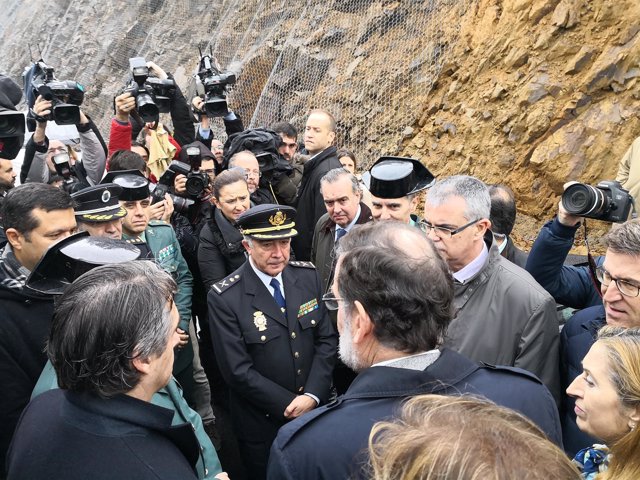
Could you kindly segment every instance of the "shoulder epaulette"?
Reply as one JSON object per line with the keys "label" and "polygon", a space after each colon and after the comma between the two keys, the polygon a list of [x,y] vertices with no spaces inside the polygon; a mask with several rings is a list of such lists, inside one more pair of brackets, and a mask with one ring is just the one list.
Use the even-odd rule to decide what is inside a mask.
{"label": "shoulder epaulette", "polygon": [[212,285],[211,289],[217,293],[221,294],[229,288],[237,283],[240,278],[239,274],[234,273],[228,276],[222,280]]}
{"label": "shoulder epaulette", "polygon": [[295,267],[305,268],[316,269],[315,265],[311,262],[307,261],[291,261],[290,260],[289,265]]}
{"label": "shoulder epaulette", "polygon": [[162,220],[150,220],[149,222],[149,226],[155,226],[153,227],[160,226],[171,226],[170,224]]}

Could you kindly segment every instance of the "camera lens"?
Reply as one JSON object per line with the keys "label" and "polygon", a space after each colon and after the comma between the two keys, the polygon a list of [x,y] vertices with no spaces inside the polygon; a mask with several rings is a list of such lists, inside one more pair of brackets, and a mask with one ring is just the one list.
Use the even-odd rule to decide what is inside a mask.
{"label": "camera lens", "polygon": [[196,197],[201,195],[205,189],[208,182],[205,182],[203,175],[194,176],[190,176],[187,180],[186,185],[186,191],[188,195]]}
{"label": "camera lens", "polygon": [[599,213],[604,207],[604,195],[602,191],[589,185],[578,183],[570,186],[566,189],[562,196],[562,203],[566,211],[571,214],[579,216],[592,216]]}
{"label": "camera lens", "polygon": [[53,119],[57,125],[75,125],[80,123],[80,111],[78,105],[66,104],[60,104],[53,107]]}
{"label": "camera lens", "polygon": [[159,118],[159,111],[152,98],[148,93],[139,93],[136,98],[136,107],[139,114],[142,118],[144,122],[156,122]]}
{"label": "camera lens", "polygon": [[223,117],[229,113],[226,98],[223,96],[214,96],[212,95],[206,99],[204,108],[207,115],[211,117]]}
{"label": "camera lens", "polygon": [[195,203],[193,200],[173,195],[171,195],[174,205],[174,210],[182,214],[187,214],[190,206],[191,206]]}
{"label": "camera lens", "polygon": [[25,119],[24,114],[7,110],[6,112],[0,112],[0,138],[12,137],[16,137],[24,134],[25,128]]}

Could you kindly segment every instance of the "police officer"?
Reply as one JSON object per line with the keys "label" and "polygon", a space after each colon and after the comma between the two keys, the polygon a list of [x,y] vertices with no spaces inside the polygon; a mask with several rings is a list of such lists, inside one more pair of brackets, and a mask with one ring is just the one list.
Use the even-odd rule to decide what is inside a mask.
{"label": "police officer", "polygon": [[251,479],[265,478],[269,449],[278,429],[286,422],[311,410],[328,399],[337,344],[336,335],[321,299],[323,291],[314,266],[311,262],[289,262],[291,237],[295,236],[295,208],[264,203],[248,210],[236,220],[244,236],[243,244],[250,258],[240,268],[212,287],[208,295],[209,321],[214,348],[221,371],[230,388],[231,417],[240,445],[242,459]]}
{"label": "police officer", "polygon": [[122,192],[122,187],[112,183],[108,183],[86,188],[71,195],[75,202],[74,211],[79,231],[88,231],[91,236],[105,237],[120,240],[122,236],[122,222],[128,211],[119,204],[119,196]]}

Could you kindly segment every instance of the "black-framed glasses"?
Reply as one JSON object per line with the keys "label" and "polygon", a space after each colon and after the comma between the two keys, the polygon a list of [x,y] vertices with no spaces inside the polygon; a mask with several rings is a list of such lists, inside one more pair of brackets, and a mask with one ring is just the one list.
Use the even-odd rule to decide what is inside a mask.
{"label": "black-framed glasses", "polygon": [[614,278],[602,267],[598,267],[596,270],[596,276],[599,281],[603,285],[607,287],[613,282],[620,293],[626,296],[633,297],[637,297],[640,293],[640,286],[634,284],[624,280]]}
{"label": "black-framed glasses", "polygon": [[324,294],[322,298],[322,300],[324,303],[328,310],[334,311],[338,310],[339,306],[339,302],[344,301],[342,302],[347,302],[347,300],[340,298],[335,297],[332,292],[327,292],[329,293]]}
{"label": "black-framed glasses", "polygon": [[455,229],[434,225],[425,220],[423,220],[420,222],[423,229],[428,236],[430,230],[434,231],[435,235],[442,239],[447,239],[461,232],[467,228],[473,225],[482,219],[477,219],[470,222]]}

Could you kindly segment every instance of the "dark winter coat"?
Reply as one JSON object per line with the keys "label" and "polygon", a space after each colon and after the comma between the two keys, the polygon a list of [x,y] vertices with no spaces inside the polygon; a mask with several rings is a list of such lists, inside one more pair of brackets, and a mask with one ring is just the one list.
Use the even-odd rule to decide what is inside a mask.
{"label": "dark winter coat", "polygon": [[336,153],[336,147],[330,146],[305,163],[302,179],[298,190],[297,201],[296,228],[298,235],[292,239],[292,246],[297,260],[309,261],[311,257],[311,251],[314,229],[320,217],[326,213],[326,209],[320,190],[320,181],[327,172],[335,168],[342,168]]}

